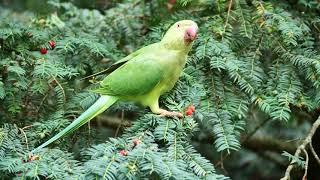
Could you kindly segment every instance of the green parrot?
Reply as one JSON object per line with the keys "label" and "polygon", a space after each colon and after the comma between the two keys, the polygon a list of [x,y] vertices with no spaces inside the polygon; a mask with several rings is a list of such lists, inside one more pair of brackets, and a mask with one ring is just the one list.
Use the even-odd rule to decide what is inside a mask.
{"label": "green parrot", "polygon": [[179,112],[172,112],[159,108],[159,97],[164,93],[172,89],[177,81],[186,63],[187,56],[197,35],[198,27],[194,21],[188,20],[183,20],[177,22],[170,27],[160,42],[149,45],[134,52],[112,65],[106,72],[111,73],[104,78],[104,80],[100,83],[100,87],[93,91],[101,95],[99,99],[67,127],[50,139],[32,151],[32,153],[50,144],[60,138],[74,131],[86,123],[99,114],[103,112],[116,102],[120,100],[136,102],[144,106],[148,106],[152,112],[161,116],[178,117],[184,116]]}

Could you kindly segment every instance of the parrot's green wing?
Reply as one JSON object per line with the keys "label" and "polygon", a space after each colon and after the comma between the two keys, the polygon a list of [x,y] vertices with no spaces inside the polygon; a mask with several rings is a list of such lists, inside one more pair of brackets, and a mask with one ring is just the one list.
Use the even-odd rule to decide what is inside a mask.
{"label": "parrot's green wing", "polygon": [[158,58],[162,57],[149,57],[145,53],[137,56],[114,71],[105,78],[101,83],[101,87],[93,91],[103,95],[120,96],[131,96],[142,95],[152,90],[163,78],[165,70]]}
{"label": "parrot's green wing", "polygon": [[140,54],[146,49],[147,49],[151,46],[152,46],[154,45],[150,45],[145,47],[144,47],[132,53],[118,61],[113,64],[108,68],[106,69],[105,73],[110,73],[112,72],[127,62]]}

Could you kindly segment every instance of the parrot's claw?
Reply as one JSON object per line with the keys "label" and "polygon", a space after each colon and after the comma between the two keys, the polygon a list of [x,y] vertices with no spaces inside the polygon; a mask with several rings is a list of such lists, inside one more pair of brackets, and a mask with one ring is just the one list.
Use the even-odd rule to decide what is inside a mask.
{"label": "parrot's claw", "polygon": [[159,113],[159,116],[162,117],[175,117],[182,118],[183,116],[183,114],[179,112],[169,111],[161,109]]}

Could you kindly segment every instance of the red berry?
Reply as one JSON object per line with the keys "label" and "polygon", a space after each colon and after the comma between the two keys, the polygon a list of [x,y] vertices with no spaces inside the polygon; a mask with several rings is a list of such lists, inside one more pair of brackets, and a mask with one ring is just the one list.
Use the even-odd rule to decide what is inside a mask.
{"label": "red berry", "polygon": [[195,112],[195,106],[194,105],[190,105],[189,108],[190,110],[191,108],[192,112]]}
{"label": "red berry", "polygon": [[138,139],[134,139],[133,142],[134,146],[136,146],[140,144],[142,142]]}
{"label": "red berry", "polygon": [[121,150],[119,153],[121,154],[119,155],[126,156],[128,155],[128,152],[125,150]]}
{"label": "red berry", "polygon": [[44,46],[43,48],[40,48],[40,50],[41,54],[47,54],[47,50]]}
{"label": "red berry", "polygon": [[186,111],[186,115],[188,116],[192,116],[193,114],[192,108],[191,110],[189,107]]}
{"label": "red berry", "polygon": [[54,49],[56,44],[55,41],[51,40],[48,42],[50,47],[52,48],[50,49]]}

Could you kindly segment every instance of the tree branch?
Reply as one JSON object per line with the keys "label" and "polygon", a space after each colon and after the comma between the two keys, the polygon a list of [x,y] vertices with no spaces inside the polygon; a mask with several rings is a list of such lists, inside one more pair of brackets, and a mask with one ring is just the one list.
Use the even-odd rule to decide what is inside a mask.
{"label": "tree branch", "polygon": [[[301,152],[304,151],[305,151],[306,147],[311,141],[313,136],[320,125],[320,115],[318,118],[313,124],[310,130],[310,131],[307,136],[303,142],[297,149],[295,152],[294,156],[298,158],[299,158]],[[292,160],[286,170],[285,175],[281,180],[290,180],[290,173],[294,167],[294,160]]]}
{"label": "tree branch", "polygon": [[[251,136],[251,138],[248,138],[245,136],[241,138],[243,139],[247,139],[247,140],[242,142],[241,144],[246,148],[256,152],[265,151],[281,152],[285,151],[293,153],[294,152],[296,148],[295,144],[287,142],[284,140],[278,139],[268,136],[260,137],[262,136]],[[201,143],[213,144],[214,140],[214,137],[210,137],[203,139],[197,140],[195,141],[199,141]]]}
{"label": "tree branch", "polygon": [[312,153],[319,165],[320,167],[320,161],[319,157],[315,151],[312,144],[312,142],[311,140],[309,144],[310,148],[310,149]]}
{"label": "tree branch", "polygon": [[247,135],[244,139],[242,143],[244,143],[250,139],[255,133],[269,121],[273,118],[268,118],[266,119],[257,126],[256,126],[254,130]]}
{"label": "tree branch", "polygon": [[306,157],[305,168],[305,170],[304,175],[302,179],[305,180],[306,180],[308,169],[309,157],[307,152],[304,148],[303,151]]}
{"label": "tree branch", "polygon": [[250,149],[254,151],[267,151],[267,150],[271,151],[280,152],[278,153],[285,151],[293,153],[295,151],[296,147],[295,145],[291,143],[285,142],[285,140],[281,140],[266,136],[262,137],[255,136],[251,136],[251,138],[246,138],[246,139],[242,144],[244,147]]}

